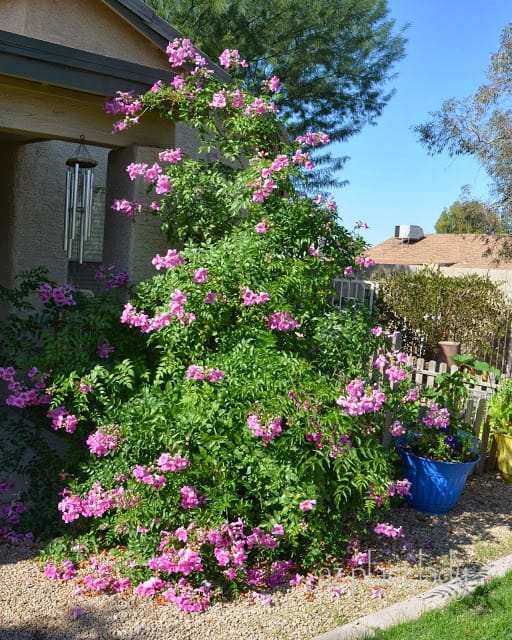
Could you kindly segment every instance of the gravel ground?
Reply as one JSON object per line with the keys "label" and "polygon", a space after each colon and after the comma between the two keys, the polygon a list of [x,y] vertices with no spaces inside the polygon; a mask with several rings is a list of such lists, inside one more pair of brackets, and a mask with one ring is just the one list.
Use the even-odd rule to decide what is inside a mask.
{"label": "gravel ground", "polygon": [[[46,579],[36,558],[37,549],[0,544],[0,640],[199,640],[210,638],[220,640],[311,640],[316,636],[371,612],[431,588],[436,584],[475,569],[489,561],[512,553],[512,485],[505,484],[494,472],[470,478],[460,503],[451,513],[441,516],[422,515],[404,506],[394,510],[386,519],[394,525],[403,525],[405,536],[394,548],[372,540],[360,550],[370,550],[371,576],[367,564],[353,575],[334,571],[320,579],[313,590],[298,586],[273,593],[270,607],[245,596],[235,603],[218,603],[202,614],[188,614],[177,611],[171,604],[160,604],[152,599],[121,594],[90,597],[74,595],[75,584]],[[414,566],[406,562],[400,549],[405,540],[408,552],[416,558]]]}

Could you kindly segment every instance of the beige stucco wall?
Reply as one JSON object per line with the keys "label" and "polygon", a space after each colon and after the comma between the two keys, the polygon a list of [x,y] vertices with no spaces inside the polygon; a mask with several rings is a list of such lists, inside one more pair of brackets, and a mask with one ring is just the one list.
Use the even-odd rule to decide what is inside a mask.
{"label": "beige stucco wall", "polygon": [[146,186],[142,180],[131,181],[126,171],[126,166],[132,162],[154,164],[160,149],[149,147],[132,146],[124,149],[112,151],[109,156],[107,183],[104,240],[104,264],[114,264],[120,270],[127,271],[133,283],[149,278],[156,273],[151,261],[157,253],[166,253],[168,246],[167,242],[159,227],[160,219],[156,216],[146,213],[131,218],[110,208],[115,199],[140,200],[147,201]]}
{"label": "beige stucco wall", "polygon": [[[4,143],[0,145],[0,229],[0,285],[14,287],[16,277],[20,272],[43,266],[49,270],[49,277],[57,282],[65,282],[68,277],[68,259],[63,248],[64,195],[65,185],[66,159],[73,154],[77,145],[55,141],[22,144]],[[95,182],[100,198],[104,192],[106,177],[108,150],[103,148],[89,148],[90,153],[98,162],[95,172]],[[92,257],[99,258],[101,238],[97,236]]]}
{"label": "beige stucco wall", "polygon": [[99,0],[0,0],[0,29],[18,34],[118,59],[163,69],[169,69],[166,55],[112,10],[110,6]]}

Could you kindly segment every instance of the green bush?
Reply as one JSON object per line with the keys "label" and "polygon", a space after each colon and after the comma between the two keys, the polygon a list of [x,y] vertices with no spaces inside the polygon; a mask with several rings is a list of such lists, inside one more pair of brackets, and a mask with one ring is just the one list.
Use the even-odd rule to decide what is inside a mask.
{"label": "green bush", "polygon": [[[157,109],[164,117],[178,116],[197,129],[213,161],[181,160],[180,150],[167,150],[153,167],[133,165],[127,168],[134,179],[143,178],[158,197],[158,204],[147,204],[161,217],[164,231],[182,248],[155,257],[156,276],[138,286],[127,304],[88,299],[59,308],[42,335],[32,379],[47,376],[36,407],[57,433],[76,444],[77,457],[68,460],[58,507],[69,533],[49,546],[47,572],[52,577],[70,577],[69,559],[86,561],[92,553],[107,549],[118,556],[117,568],[102,576],[92,573],[83,582],[89,592],[135,586],[136,593],[151,594],[166,588],[162,595],[186,610],[201,610],[210,597],[210,585],[224,592],[267,585],[346,552],[348,543],[388,502],[396,454],[381,445],[385,425],[384,394],[378,393],[380,405],[353,415],[341,409],[337,401],[352,378],[370,375],[371,357],[380,338],[371,335],[372,315],[362,307],[341,311],[329,304],[334,276],[355,263],[365,243],[340,224],[333,202],[307,198],[300,187],[310,147],[328,141],[322,133],[309,133],[295,143],[286,142],[269,98],[241,97],[236,85],[221,86],[197,61],[196,54],[185,41],[170,46],[171,58],[179,49],[193,65],[173,86],[158,85],[140,99],[121,93],[107,110],[126,114],[117,129],[133,123],[134,113]],[[129,215],[148,215],[137,202],[115,201],[114,208]],[[5,366],[0,375],[12,385],[16,375]],[[97,341],[101,339],[108,356],[98,360]],[[48,298],[45,304],[50,315],[56,302]],[[110,312],[122,321],[112,323]]]}
{"label": "green bush", "polygon": [[457,276],[446,276],[438,269],[427,267],[415,272],[404,271],[380,276],[380,300],[383,323],[402,333],[406,349],[429,359],[436,359],[439,341],[454,341],[460,343],[461,353],[470,353],[483,360],[492,360],[494,345],[508,330],[512,309],[498,283],[491,281],[489,277],[472,274]]}

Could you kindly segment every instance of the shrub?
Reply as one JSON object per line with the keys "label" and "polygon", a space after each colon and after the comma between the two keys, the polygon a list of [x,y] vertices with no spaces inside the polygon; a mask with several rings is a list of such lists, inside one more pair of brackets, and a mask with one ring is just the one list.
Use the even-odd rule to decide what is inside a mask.
{"label": "shrub", "polygon": [[403,334],[405,344],[410,351],[422,356],[435,359],[439,341],[460,341],[462,353],[470,353],[483,360],[491,360],[496,340],[506,333],[511,313],[511,307],[498,283],[491,281],[488,276],[469,274],[454,277],[445,275],[437,269],[426,267],[416,272],[403,271],[381,276],[380,299],[384,323]]}
{"label": "shrub", "polygon": [[[66,345],[85,338],[84,352],[98,339],[87,339],[88,317],[66,310],[55,336],[63,351],[44,342],[39,358],[48,368],[46,414],[57,433],[76,442],[86,460],[68,467],[58,507],[70,533],[49,547],[48,576],[70,576],[69,559],[85,559],[104,548],[117,551],[118,568],[99,575],[95,563],[83,586],[88,591],[134,587],[136,592],[150,595],[159,592],[185,610],[202,610],[215,590],[233,591],[274,583],[346,550],[348,542],[388,500],[395,455],[381,447],[385,414],[356,418],[340,409],[336,399],[351,378],[368,373],[376,338],[370,334],[371,315],[362,308],[342,311],[330,305],[333,277],[355,263],[365,244],[338,222],[335,204],[320,197],[310,200],[300,188],[304,167],[310,166],[308,148],[328,141],[322,133],[309,133],[292,143],[286,140],[270,99],[243,95],[237,84],[221,86],[186,40],[168,46],[172,66],[183,65],[170,87],[159,83],[142,98],[120,93],[108,106],[108,111],[126,116],[115,127],[120,131],[149,109],[159,111],[165,118],[178,116],[197,130],[211,162],[183,158],[180,149],[165,150],[153,167],[130,165],[127,169],[134,179],[143,179],[156,196],[147,206],[162,219],[163,229],[176,245],[153,260],[157,274],[139,286],[125,306],[113,306],[121,321],[104,330],[105,346],[116,349],[108,360],[86,360],[66,352]],[[140,204],[117,200],[113,208],[128,215],[149,215]],[[240,62],[236,52],[228,52],[236,66]]]}

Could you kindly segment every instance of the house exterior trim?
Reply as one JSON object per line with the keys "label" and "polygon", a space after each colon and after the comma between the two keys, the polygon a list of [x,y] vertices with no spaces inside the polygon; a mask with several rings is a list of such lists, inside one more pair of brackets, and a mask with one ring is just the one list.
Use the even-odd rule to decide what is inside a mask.
{"label": "house exterior trim", "polygon": [[117,90],[127,91],[132,90],[138,93],[145,93],[155,81],[160,79],[169,82],[175,75],[171,72],[120,60],[0,30],[0,74],[103,96],[112,96]]}

